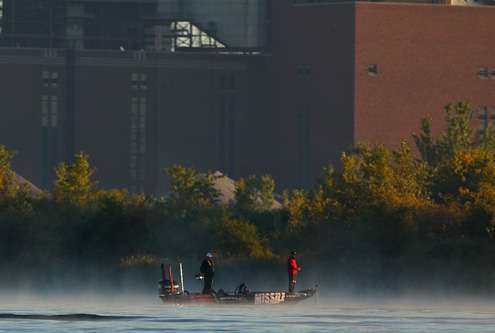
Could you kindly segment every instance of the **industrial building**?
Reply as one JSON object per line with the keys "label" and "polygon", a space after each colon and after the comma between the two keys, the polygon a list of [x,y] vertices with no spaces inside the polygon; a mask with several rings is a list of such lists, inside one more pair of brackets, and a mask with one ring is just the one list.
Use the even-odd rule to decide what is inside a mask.
{"label": "industrial building", "polygon": [[20,174],[43,188],[51,187],[54,166],[61,161],[67,161],[79,150],[91,155],[101,186],[127,188],[133,191],[159,194],[166,190],[165,167],[180,163],[201,170],[219,170],[233,178],[254,174],[272,173],[280,187],[310,186],[325,165],[336,163],[342,150],[360,141],[379,142],[394,146],[417,130],[422,117],[431,116],[436,131],[443,125],[443,105],[456,100],[469,100],[479,110],[480,126],[486,126],[495,116],[495,46],[492,35],[495,25],[495,6],[465,3],[461,6],[443,3],[274,0],[4,0],[0,39],[0,99],[1,103],[0,142],[17,151],[14,166]]}
{"label": "industrial building", "polygon": [[[2,22],[3,31],[2,46],[64,48],[69,47],[77,49],[113,49],[117,48],[167,51],[170,47],[177,48],[192,46],[187,37],[194,40],[196,47],[214,47],[218,45],[227,46],[231,49],[259,49],[269,43],[270,22],[269,15],[270,2],[265,0],[90,0],[4,0],[4,16]],[[174,36],[183,36],[179,38],[172,38],[178,45],[170,45],[166,42]]]}

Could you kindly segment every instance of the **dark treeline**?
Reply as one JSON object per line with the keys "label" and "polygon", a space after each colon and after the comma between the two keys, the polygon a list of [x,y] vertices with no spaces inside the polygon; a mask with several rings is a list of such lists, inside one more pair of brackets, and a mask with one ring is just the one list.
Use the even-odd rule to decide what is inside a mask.
{"label": "dark treeline", "polygon": [[382,145],[361,144],[343,153],[339,169],[325,168],[312,189],[285,190],[275,203],[275,183],[270,176],[252,176],[236,181],[235,199],[229,204],[219,204],[219,195],[214,186],[216,173],[203,174],[180,165],[167,169],[171,191],[164,197],[150,197],[118,189],[106,190],[99,188],[93,180],[95,169],[91,166],[87,155],[78,154],[72,164],[62,164],[57,167],[55,184],[52,192],[34,196],[24,187],[15,182],[10,166],[12,152],[0,146],[0,264],[4,267],[45,267],[70,265],[121,268],[154,265],[163,257],[196,260],[211,249],[224,264],[240,259],[282,265],[289,249],[297,249],[307,266],[320,267],[330,276],[356,279],[364,286],[398,287],[403,283],[412,283],[420,286],[438,279],[435,283],[468,290],[493,291],[495,284],[495,132],[490,126],[480,134],[472,132],[472,110],[466,102],[446,106],[446,130],[435,137],[431,134],[429,120],[423,120],[418,134],[413,136],[415,148],[404,141],[394,151]]}

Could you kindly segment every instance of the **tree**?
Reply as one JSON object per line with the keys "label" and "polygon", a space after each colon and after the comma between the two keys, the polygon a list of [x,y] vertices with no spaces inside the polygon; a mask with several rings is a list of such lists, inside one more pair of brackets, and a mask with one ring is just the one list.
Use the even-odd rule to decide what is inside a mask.
{"label": "tree", "polygon": [[275,202],[274,197],[275,183],[272,177],[268,175],[264,175],[259,177],[253,175],[245,178],[241,178],[236,182],[235,201],[235,208],[242,212],[260,212],[270,210]]}
{"label": "tree", "polygon": [[18,189],[14,182],[14,173],[11,167],[11,161],[13,156],[13,152],[9,150],[4,146],[0,144],[0,198],[5,199],[12,198],[17,193]]}
{"label": "tree", "polygon": [[293,230],[297,230],[306,224],[309,218],[310,204],[310,200],[307,193],[303,190],[294,190],[290,192],[284,192],[284,201],[283,199],[284,207],[288,214],[288,224],[289,228]]}
{"label": "tree", "polygon": [[415,142],[417,148],[421,155],[422,160],[430,164],[434,163],[434,158],[435,160],[437,154],[435,150],[436,148],[434,144],[434,139],[431,132],[431,120],[427,118],[422,118],[420,125],[420,134],[413,134],[413,138]]}
{"label": "tree", "polygon": [[185,217],[191,214],[195,214],[205,209],[209,209],[214,207],[218,201],[219,193],[214,187],[215,175],[211,173],[201,174],[192,168],[188,168],[178,165],[173,166],[173,167],[166,169],[170,183],[170,192],[168,200],[169,205],[173,212],[181,217]]}
{"label": "tree", "polygon": [[81,152],[75,155],[74,162],[71,164],[61,163],[56,168],[56,178],[53,193],[53,197],[56,202],[82,207],[86,206],[90,201],[95,193],[96,189],[96,182],[92,180],[95,173],[95,169],[90,164],[88,155]]}
{"label": "tree", "polygon": [[386,202],[394,192],[394,186],[393,181],[394,175],[394,171],[392,167],[392,152],[382,145],[371,146],[371,145],[360,144],[354,150],[343,153],[341,157],[342,167],[341,172],[335,172],[330,176],[333,177],[334,190],[329,193],[331,200],[335,202],[336,212],[340,212],[342,220],[347,220],[351,219],[368,207],[376,206],[377,204]]}
{"label": "tree", "polygon": [[425,162],[415,159],[412,153],[411,148],[406,141],[402,141],[398,150],[393,152],[393,160],[392,164],[393,172],[393,181],[394,195],[403,203],[407,202],[410,204],[421,203],[423,204],[430,199],[427,189],[431,176]]}
{"label": "tree", "polygon": [[273,256],[272,252],[260,238],[255,225],[249,223],[243,220],[225,218],[217,228],[216,238],[216,242],[219,248],[225,255],[234,257],[269,258]]}
{"label": "tree", "polygon": [[[430,120],[424,118],[421,122],[421,127],[419,135],[414,134],[413,137],[423,160],[433,167],[447,158],[451,158],[456,152],[462,149],[467,149],[473,146],[473,140],[471,124],[472,114],[472,109],[469,103],[465,102],[449,103],[444,109],[446,116],[447,129],[437,138],[432,137]],[[487,134],[487,140],[491,140],[491,130]]]}

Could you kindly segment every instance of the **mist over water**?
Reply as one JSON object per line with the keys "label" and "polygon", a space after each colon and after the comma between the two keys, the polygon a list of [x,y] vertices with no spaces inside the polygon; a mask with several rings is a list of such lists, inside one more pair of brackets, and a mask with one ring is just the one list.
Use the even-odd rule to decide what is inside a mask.
{"label": "mist over water", "polygon": [[[115,274],[96,269],[81,270],[76,274],[69,273],[68,269],[60,269],[56,273],[37,271],[0,288],[0,333],[41,332],[208,332],[494,332],[495,322],[495,298],[470,292],[462,292],[446,286],[445,279],[442,288],[433,283],[419,290],[416,285],[405,283],[399,288],[382,288],[378,284],[364,283],[367,279],[354,273],[354,281],[347,275],[326,270],[313,268],[308,264],[299,279],[297,289],[309,288],[319,283],[321,296],[293,305],[215,305],[190,305],[186,306],[163,304],[158,297],[157,282],[160,278],[159,267]],[[286,270],[272,267],[252,269],[240,266],[231,267],[224,265],[219,268],[215,289],[232,290],[240,283],[245,281],[252,290],[285,290],[287,286]],[[198,292],[201,288],[201,283],[193,278],[198,268],[193,261],[184,267],[186,289]]]}
{"label": "mist over water", "polygon": [[216,332],[493,332],[495,325],[495,302],[489,299],[450,297],[441,298],[415,297],[411,295],[404,297],[360,297],[356,295],[348,296],[326,293],[317,300],[309,300],[296,305],[262,306],[201,306],[193,305],[183,306],[162,304],[155,293],[74,293],[66,295],[37,295],[19,294],[13,295],[3,291],[0,303],[0,332]]}

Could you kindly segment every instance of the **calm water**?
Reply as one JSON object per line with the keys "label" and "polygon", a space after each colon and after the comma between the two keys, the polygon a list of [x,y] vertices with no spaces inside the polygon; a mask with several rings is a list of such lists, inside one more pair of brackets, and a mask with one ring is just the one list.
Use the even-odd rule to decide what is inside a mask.
{"label": "calm water", "polygon": [[367,301],[362,305],[354,299],[352,303],[326,300],[321,299],[319,305],[312,301],[293,306],[219,306],[215,307],[197,306],[170,306],[161,304],[155,297],[127,297],[123,298],[101,297],[90,297],[83,295],[70,299],[52,298],[21,298],[8,299],[4,296],[0,301],[0,332],[147,332],[326,332],[495,332],[495,306],[472,303],[464,305],[459,302],[445,302],[441,305],[423,302],[409,304],[403,299],[399,302],[379,302]]}

